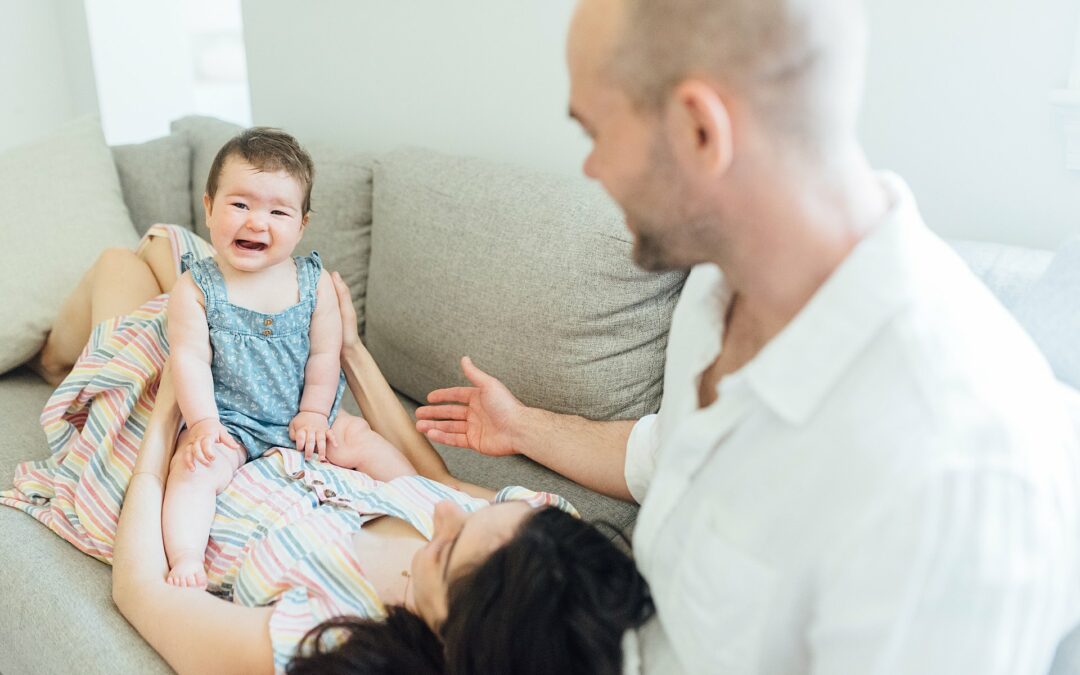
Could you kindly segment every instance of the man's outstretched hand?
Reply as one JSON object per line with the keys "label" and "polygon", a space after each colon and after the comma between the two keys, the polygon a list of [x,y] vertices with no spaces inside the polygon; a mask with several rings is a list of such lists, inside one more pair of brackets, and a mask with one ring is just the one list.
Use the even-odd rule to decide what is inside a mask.
{"label": "man's outstretched hand", "polygon": [[516,454],[512,430],[527,408],[496,378],[482,371],[466,356],[461,359],[462,371],[473,386],[438,389],[428,395],[429,405],[419,407],[416,411],[416,428],[433,442],[470,449],[492,457]]}

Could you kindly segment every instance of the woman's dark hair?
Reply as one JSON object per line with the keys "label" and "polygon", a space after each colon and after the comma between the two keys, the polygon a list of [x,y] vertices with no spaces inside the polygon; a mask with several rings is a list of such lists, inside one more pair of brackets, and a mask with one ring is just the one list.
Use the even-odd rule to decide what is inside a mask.
{"label": "woman's dark hair", "polygon": [[[344,618],[327,621],[310,631],[286,671],[292,675],[348,673],[382,675],[445,673],[456,675],[556,674],[620,675],[622,668],[621,638],[626,630],[640,626],[654,613],[647,586],[631,558],[595,527],[550,506],[534,513],[525,520],[513,538],[450,585],[447,617],[437,637],[420,618],[400,607],[392,607],[385,621]],[[326,646],[322,638],[340,630],[348,635],[341,647]]]}

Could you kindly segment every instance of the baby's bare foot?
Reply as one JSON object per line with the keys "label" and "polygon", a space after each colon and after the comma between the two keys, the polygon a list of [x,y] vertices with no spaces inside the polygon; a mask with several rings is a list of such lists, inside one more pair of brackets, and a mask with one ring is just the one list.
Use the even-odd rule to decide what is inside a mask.
{"label": "baby's bare foot", "polygon": [[169,584],[180,587],[205,589],[208,585],[202,557],[198,555],[180,556],[170,570],[166,579]]}

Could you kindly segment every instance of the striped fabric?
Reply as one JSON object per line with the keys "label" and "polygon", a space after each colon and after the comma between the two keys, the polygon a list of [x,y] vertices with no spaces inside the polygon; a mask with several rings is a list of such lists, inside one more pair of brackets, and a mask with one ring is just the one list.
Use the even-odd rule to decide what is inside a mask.
{"label": "striped fabric", "polygon": [[[25,511],[83,552],[107,563],[111,562],[117,519],[138,448],[155,398],[160,372],[168,351],[165,329],[165,307],[168,295],[159,295],[128,315],[103,321],[94,328],[87,346],[72,371],[47,402],[40,419],[52,454],[48,459],[23,463],[16,468],[12,489],[0,492],[0,503]],[[185,228],[155,224],[139,243],[139,251],[154,237],[168,237],[179,269],[179,255],[190,252],[200,258],[214,253],[210,246]]]}
{"label": "striped fabric", "polygon": [[[283,671],[305,633],[322,621],[343,615],[378,618],[386,611],[364,573],[350,535],[368,521],[386,515],[404,519],[430,540],[434,505],[449,499],[471,513],[489,503],[416,475],[381,483],[364,474],[323,463],[308,463],[298,451],[278,448],[243,466],[218,501],[205,561],[211,592],[246,606],[275,605],[270,627],[276,669]],[[168,352],[164,315],[167,294],[150,300],[133,313],[99,323],[75,367],[47,403],[40,419],[52,453],[48,459],[23,463],[16,468],[13,488],[0,493],[0,503],[25,511],[86,554],[111,564],[117,521],[138,448],[154,402],[160,373]],[[154,225],[143,238],[140,249],[154,236],[168,237],[179,270],[179,256],[190,251],[200,258],[214,253],[209,245],[182,227]],[[562,497],[510,486],[498,492],[495,501],[524,500],[537,507],[549,505],[577,513]]]}
{"label": "striped fabric", "polygon": [[[306,632],[323,621],[343,615],[377,619],[385,615],[386,609],[367,580],[351,535],[371,519],[387,515],[405,520],[428,539],[432,536],[434,507],[439,501],[451,500],[470,513],[489,503],[420,476],[402,477],[383,483],[361,473],[323,463],[305,462],[302,453],[286,449],[276,449],[241,468],[226,491],[220,495],[205,562],[212,591],[245,606],[276,605],[269,624],[276,668],[282,672]],[[535,506],[549,505],[577,513],[562,497],[509,486],[498,493],[494,501],[524,500]]]}

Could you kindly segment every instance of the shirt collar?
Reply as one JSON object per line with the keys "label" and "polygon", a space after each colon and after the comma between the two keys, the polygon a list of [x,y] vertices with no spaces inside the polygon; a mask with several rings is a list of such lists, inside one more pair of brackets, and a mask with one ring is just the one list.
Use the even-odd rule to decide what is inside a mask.
{"label": "shirt collar", "polygon": [[765,346],[742,370],[746,382],[762,401],[778,415],[792,424],[799,425],[807,420],[883,325],[906,304],[912,295],[906,278],[914,261],[910,245],[924,227],[913,197],[903,180],[893,174],[881,173],[879,179],[892,198],[892,206],[884,218],[863,238],[790,323]]}

